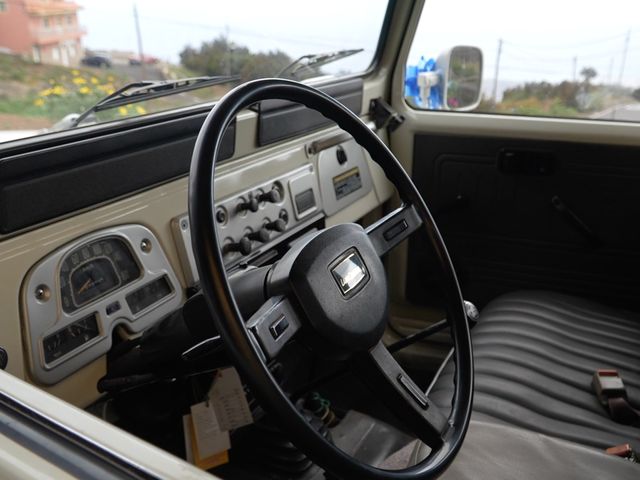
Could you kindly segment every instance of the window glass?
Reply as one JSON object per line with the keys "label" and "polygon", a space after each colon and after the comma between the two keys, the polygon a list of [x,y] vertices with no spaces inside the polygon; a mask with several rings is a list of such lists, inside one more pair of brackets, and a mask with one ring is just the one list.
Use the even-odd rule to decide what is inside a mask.
{"label": "window glass", "polygon": [[[456,46],[475,47],[482,52],[481,77],[477,101],[460,110],[488,113],[627,121],[640,122],[640,3],[636,0],[611,0],[605,4],[591,0],[539,0],[533,3],[507,2],[500,0],[429,0],[425,4],[421,19],[409,56],[405,81],[405,95],[409,104],[415,107],[436,110],[457,110],[459,96],[455,89],[465,82],[457,81],[451,67],[451,49]],[[475,95],[470,75],[465,75],[467,97]]]}
{"label": "window glass", "polygon": [[[150,113],[214,101],[239,83],[258,78],[276,76],[310,82],[317,82],[366,71],[373,59],[387,7],[387,0],[326,0],[310,9],[309,3],[296,0],[237,0],[230,2],[207,2],[199,0],[113,0],[106,2],[91,0],[10,0],[10,4],[21,8],[0,9],[0,143],[38,134],[108,121],[122,120]],[[172,81],[203,76],[232,76],[220,84],[141,102],[121,102],[109,109],[84,115],[93,105],[132,82]]]}

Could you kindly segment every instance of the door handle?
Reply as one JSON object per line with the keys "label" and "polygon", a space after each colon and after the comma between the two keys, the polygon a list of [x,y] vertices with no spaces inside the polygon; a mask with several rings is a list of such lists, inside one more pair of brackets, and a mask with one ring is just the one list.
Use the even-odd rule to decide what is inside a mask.
{"label": "door handle", "polygon": [[562,201],[559,196],[556,195],[552,197],[551,202],[554,207],[571,226],[576,230],[594,247],[599,247],[603,245],[603,242],[599,236]]}
{"label": "door handle", "polygon": [[497,165],[498,170],[504,174],[538,176],[546,176],[551,175],[556,171],[557,161],[555,154],[549,151],[503,148],[498,152]]}

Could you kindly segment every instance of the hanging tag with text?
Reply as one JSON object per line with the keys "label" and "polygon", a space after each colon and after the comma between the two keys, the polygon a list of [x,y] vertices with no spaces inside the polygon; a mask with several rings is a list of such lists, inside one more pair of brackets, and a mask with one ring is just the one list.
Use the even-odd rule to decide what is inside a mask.
{"label": "hanging tag with text", "polygon": [[253,420],[241,380],[235,368],[230,367],[218,370],[215,379],[208,396],[213,407],[221,429],[227,431],[235,429],[252,423]]}

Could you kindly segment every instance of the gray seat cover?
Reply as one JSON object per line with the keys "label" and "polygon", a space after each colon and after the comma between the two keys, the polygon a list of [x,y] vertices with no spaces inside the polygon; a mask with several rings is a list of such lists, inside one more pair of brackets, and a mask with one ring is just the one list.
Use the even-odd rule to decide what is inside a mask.
{"label": "gray seat cover", "polygon": [[[630,402],[636,409],[640,408],[640,315],[611,308],[586,300],[550,292],[526,291],[505,295],[493,301],[483,310],[480,321],[472,330],[475,364],[475,389],[472,419],[516,426],[599,449],[630,442],[636,451],[640,451],[640,428],[623,425],[613,422],[598,401],[591,387],[592,374],[599,368],[616,368],[626,384]],[[453,390],[453,363],[445,367],[430,394],[433,401],[442,408],[449,409]]]}
{"label": "gray seat cover", "polygon": [[[439,479],[444,480],[603,480],[607,479],[630,480],[640,478],[640,464],[636,464],[620,458],[607,455],[602,451],[510,426],[472,420],[463,446],[450,467]],[[408,459],[408,464],[412,465],[429,454],[429,449],[418,441]]]}

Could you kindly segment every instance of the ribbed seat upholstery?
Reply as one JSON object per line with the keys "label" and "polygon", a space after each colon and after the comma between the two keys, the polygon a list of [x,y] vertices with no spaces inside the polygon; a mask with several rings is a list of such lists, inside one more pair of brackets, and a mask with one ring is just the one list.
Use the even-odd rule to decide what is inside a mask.
{"label": "ribbed seat upholstery", "polygon": [[[640,315],[607,307],[587,300],[549,292],[527,291],[505,295],[491,302],[482,312],[480,321],[472,330],[475,364],[474,419],[508,424],[601,449],[629,442],[640,452],[640,428],[614,423],[599,402],[591,386],[592,374],[599,368],[614,368],[619,371],[627,388],[630,404],[640,409]],[[442,408],[449,408],[453,389],[453,364],[445,367],[430,394],[433,401]]]}

